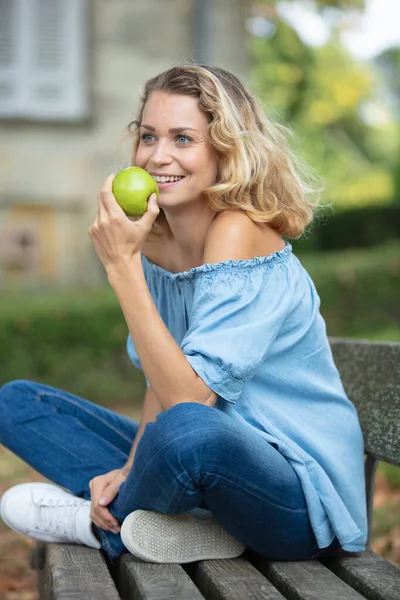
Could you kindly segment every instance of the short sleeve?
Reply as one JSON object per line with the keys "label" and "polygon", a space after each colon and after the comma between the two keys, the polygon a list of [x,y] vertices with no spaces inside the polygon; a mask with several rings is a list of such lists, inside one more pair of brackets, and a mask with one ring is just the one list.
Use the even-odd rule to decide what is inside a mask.
{"label": "short sleeve", "polygon": [[241,395],[243,386],[255,373],[262,362],[266,360],[269,348],[275,339],[290,308],[291,304],[287,265],[279,264],[260,264],[254,268],[241,269],[229,268],[205,274],[199,279],[196,285],[189,328],[181,343],[181,347],[188,361],[196,372],[215,393],[229,402],[235,402]]}
{"label": "short sleeve", "polygon": [[[134,345],[133,342],[131,335],[129,333],[128,337],[126,347],[128,355],[132,363],[139,369],[143,371],[139,358]],[[146,384],[149,388],[150,384],[146,377]]]}

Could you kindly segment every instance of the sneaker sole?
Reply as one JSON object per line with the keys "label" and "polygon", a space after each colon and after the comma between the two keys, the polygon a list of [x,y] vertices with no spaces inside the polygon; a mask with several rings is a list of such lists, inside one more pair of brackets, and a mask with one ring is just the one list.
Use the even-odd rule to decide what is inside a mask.
{"label": "sneaker sole", "polygon": [[241,555],[245,550],[245,546],[233,537],[213,518],[199,519],[187,513],[180,515],[169,515],[152,511],[136,510],[125,518],[121,528],[121,538],[127,549],[135,556],[149,562],[164,563],[186,563],[203,560],[235,558]]}

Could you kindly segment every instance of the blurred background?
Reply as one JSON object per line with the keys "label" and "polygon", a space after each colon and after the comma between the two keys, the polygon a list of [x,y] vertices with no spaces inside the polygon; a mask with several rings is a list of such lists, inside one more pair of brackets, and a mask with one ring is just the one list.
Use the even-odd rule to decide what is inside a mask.
{"label": "blurred background", "polygon": [[[130,142],[125,127],[134,117],[144,81],[174,64],[189,61],[225,67],[246,80],[261,100],[268,115],[292,129],[292,144],[323,181],[322,206],[312,227],[292,246],[316,282],[329,335],[400,341],[400,28],[400,6],[398,0],[262,0],[0,0],[0,385],[12,379],[30,379],[59,387],[137,418],[145,388],[144,375],[131,365],[124,349],[128,328],[86,231],[96,216],[98,191],[107,175],[129,165]],[[374,549],[400,565],[400,470],[384,466],[379,469],[375,506]],[[32,543],[0,527],[0,600],[35,599],[34,574],[29,570],[27,556]],[[12,484],[40,477],[2,447],[0,451],[0,493]]]}

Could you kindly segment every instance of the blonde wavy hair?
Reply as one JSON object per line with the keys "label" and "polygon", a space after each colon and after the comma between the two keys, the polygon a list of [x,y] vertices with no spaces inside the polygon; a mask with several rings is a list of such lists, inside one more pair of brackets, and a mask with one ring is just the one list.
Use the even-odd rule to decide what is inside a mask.
{"label": "blonde wavy hair", "polygon": [[[157,90],[198,98],[199,108],[207,117],[209,124],[209,135],[211,143],[218,153],[219,161],[216,183],[204,191],[204,196],[210,207],[217,212],[229,209],[241,209],[256,223],[267,223],[276,231],[290,238],[299,238],[312,219],[319,199],[310,199],[319,190],[309,185],[314,179],[300,159],[291,151],[287,142],[287,128],[271,122],[264,113],[259,103],[235,75],[221,68],[195,65],[184,65],[173,67],[147,81],[138,111],[137,118],[128,125],[128,131],[133,137],[132,165],[134,165],[140,138],[139,128],[141,124],[144,107],[151,93]],[[164,213],[161,209],[151,232],[158,235],[171,233]]]}

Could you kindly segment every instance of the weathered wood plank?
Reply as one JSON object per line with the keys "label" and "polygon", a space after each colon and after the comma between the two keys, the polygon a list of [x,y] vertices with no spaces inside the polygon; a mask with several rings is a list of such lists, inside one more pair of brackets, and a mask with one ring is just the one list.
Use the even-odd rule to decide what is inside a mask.
{"label": "weathered wood plank", "polygon": [[121,557],[120,561],[118,579],[118,586],[122,600],[204,600],[204,597],[182,567],[178,564],[158,564],[141,561],[131,555],[127,554]]}
{"label": "weathered wood plank", "polygon": [[46,543],[39,541],[32,551],[30,555],[30,564],[31,568],[37,571],[43,570],[45,562],[46,552]]}
{"label": "weathered wood plank", "polygon": [[333,558],[324,560],[324,564],[338,576],[362,594],[369,600],[399,600],[400,596],[400,569],[369,549],[358,555],[350,555],[337,558]]}
{"label": "weathered wood plank", "polygon": [[207,600],[236,600],[240,599],[253,600],[284,600],[282,594],[256,569],[249,562],[243,558],[231,559],[202,561],[194,565],[190,571],[190,575]]}
{"label": "weathered wood plank", "polygon": [[47,545],[43,542],[38,542],[36,546],[32,551],[30,558],[30,565],[32,569],[36,570],[37,574],[37,582],[38,586],[39,598],[43,600],[46,596],[45,591],[45,580],[44,569],[46,557],[46,549]]}
{"label": "weathered wood plank", "polygon": [[363,598],[358,592],[354,590],[318,561],[316,560],[297,562],[284,562],[268,561],[255,555],[250,557],[253,563],[280,591],[288,600],[360,600]]}
{"label": "weathered wood plank", "polygon": [[43,576],[44,580],[44,600],[121,600],[102,555],[98,550],[79,545],[55,544],[46,544],[46,552]]}
{"label": "weathered wood plank", "polygon": [[343,384],[350,399],[357,409],[364,436],[366,451],[378,458],[400,466],[400,344],[387,342],[375,342],[358,340],[331,338],[330,342],[335,362],[339,370]]}

